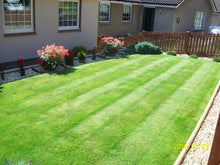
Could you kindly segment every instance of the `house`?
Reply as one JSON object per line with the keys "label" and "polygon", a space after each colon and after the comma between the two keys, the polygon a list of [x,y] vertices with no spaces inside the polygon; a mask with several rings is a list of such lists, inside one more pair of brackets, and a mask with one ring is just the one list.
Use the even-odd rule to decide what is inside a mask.
{"label": "house", "polygon": [[147,31],[170,32],[184,32],[188,31],[199,32],[209,32],[209,26],[220,26],[220,0],[100,0],[98,35],[119,36],[129,34],[133,34],[139,32],[143,30]]}
{"label": "house", "polygon": [[77,45],[82,45],[87,47],[87,49],[92,49],[95,45],[96,47],[98,23],[98,11],[99,1],[97,0],[23,0],[0,0],[0,63],[3,63],[17,60],[17,57],[21,56],[25,59],[37,58],[37,50],[48,44],[52,44],[63,45],[65,48],[70,49]]}

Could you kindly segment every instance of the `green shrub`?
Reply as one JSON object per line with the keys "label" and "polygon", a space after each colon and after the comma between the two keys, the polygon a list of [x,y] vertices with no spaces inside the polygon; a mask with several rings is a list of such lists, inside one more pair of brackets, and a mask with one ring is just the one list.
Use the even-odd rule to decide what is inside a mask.
{"label": "green shrub", "polygon": [[214,56],[213,61],[218,62],[220,62],[220,57],[215,57]]}
{"label": "green shrub", "polygon": [[169,52],[168,50],[166,54],[169,55],[176,56],[176,52],[171,50],[169,50]]}
{"label": "green shrub", "polygon": [[136,42],[128,47],[127,48],[125,51],[126,53],[131,54],[136,54],[135,45],[139,44],[137,43],[139,42]]}
{"label": "green shrub", "polygon": [[162,53],[161,49],[157,46],[154,45],[154,44],[147,42],[137,42],[127,48],[126,53],[132,54],[136,54],[134,53],[139,54],[162,54]]}
{"label": "green shrub", "polygon": [[87,50],[86,47],[82,46],[75,46],[73,49],[75,55],[76,55],[81,52],[83,52],[87,54]]}
{"label": "green shrub", "polygon": [[191,55],[188,57],[195,59],[199,58],[198,57],[197,55]]}

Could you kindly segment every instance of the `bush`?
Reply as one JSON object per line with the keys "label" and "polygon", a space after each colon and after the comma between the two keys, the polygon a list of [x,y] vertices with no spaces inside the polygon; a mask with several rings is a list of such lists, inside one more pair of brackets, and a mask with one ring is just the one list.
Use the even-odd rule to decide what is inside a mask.
{"label": "bush", "polygon": [[124,45],[124,41],[122,41],[116,38],[112,37],[103,37],[101,43],[102,43],[101,45],[104,53],[108,56],[113,56],[119,51],[120,47],[122,47]]}
{"label": "bush", "polygon": [[147,42],[137,42],[127,48],[126,52],[130,54],[136,54],[134,53],[141,54],[162,54],[162,53],[161,49],[157,46],[154,45],[154,44]]}
{"label": "bush", "polygon": [[166,54],[169,55],[176,56],[176,52],[171,50],[169,52],[168,50]]}
{"label": "bush", "polygon": [[68,50],[69,49],[66,49],[62,46],[57,46],[54,44],[52,45],[47,45],[46,47],[42,47],[42,49],[37,51],[37,52],[40,57],[38,60],[38,64],[43,68],[47,70],[54,70],[59,66],[66,55],[69,55]]}
{"label": "bush", "polygon": [[83,52],[87,54],[87,50],[86,47],[82,46],[75,46],[73,49],[75,55],[78,55],[78,53]]}
{"label": "bush", "polygon": [[79,52],[77,55],[80,61],[85,61],[86,59],[86,53],[82,51],[83,52]]}
{"label": "bush", "polygon": [[74,51],[69,50],[68,53],[69,54],[65,56],[65,64],[71,66],[74,64],[74,55],[75,55]]}
{"label": "bush", "polygon": [[135,44],[136,45],[139,43],[137,42],[136,42],[128,47],[127,48],[125,51],[126,53],[131,54],[136,54]]}
{"label": "bush", "polygon": [[199,58],[198,57],[197,55],[191,55],[188,57],[195,59]]}
{"label": "bush", "polygon": [[220,57],[215,57],[214,56],[213,61],[218,62],[220,62]]}

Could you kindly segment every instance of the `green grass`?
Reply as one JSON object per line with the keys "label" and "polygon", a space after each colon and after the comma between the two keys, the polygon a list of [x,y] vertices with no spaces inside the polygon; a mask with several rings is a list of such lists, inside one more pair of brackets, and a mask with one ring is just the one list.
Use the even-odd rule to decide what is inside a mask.
{"label": "green grass", "polygon": [[8,159],[13,161],[15,151],[20,159],[24,154],[32,159],[35,164],[37,163],[45,165],[50,164],[116,164],[147,164],[151,165],[166,164],[173,164],[182,149],[174,149],[176,144],[185,144],[194,129],[204,110],[219,80],[220,72],[220,66],[218,63],[163,55],[164,56],[149,56],[133,55],[126,58],[106,61],[79,66],[74,69],[57,74],[45,74],[2,85],[4,86],[3,92],[0,96],[0,160]]}

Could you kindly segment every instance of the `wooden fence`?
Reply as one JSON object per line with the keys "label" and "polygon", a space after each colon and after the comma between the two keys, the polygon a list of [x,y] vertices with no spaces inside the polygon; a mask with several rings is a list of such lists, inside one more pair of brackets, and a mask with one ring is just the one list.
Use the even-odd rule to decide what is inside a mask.
{"label": "wooden fence", "polygon": [[[162,49],[162,51],[174,50],[178,53],[182,54],[186,53],[187,54],[193,54],[197,55],[201,57],[209,57],[220,56],[220,35],[204,33],[195,33],[187,32],[183,33],[171,32],[147,32],[143,31],[143,32],[130,36],[126,37],[122,39],[125,43],[125,47],[127,47],[131,45],[136,42],[141,42],[145,41],[153,43],[158,46]],[[98,39],[97,43],[97,47],[100,52],[101,49],[101,38],[105,36],[99,36]]]}

